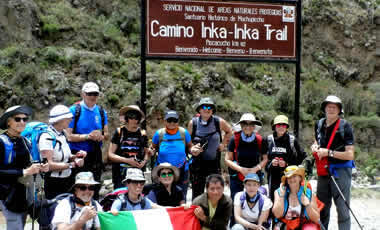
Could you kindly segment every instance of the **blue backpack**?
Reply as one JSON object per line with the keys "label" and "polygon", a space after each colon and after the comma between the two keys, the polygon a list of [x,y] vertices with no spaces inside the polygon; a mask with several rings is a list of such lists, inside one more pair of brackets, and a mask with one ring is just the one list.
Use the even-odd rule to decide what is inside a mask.
{"label": "blue backpack", "polygon": [[0,137],[1,142],[3,142],[4,146],[5,155],[4,160],[4,165],[8,165],[12,163],[14,160],[16,156],[16,154],[13,148],[13,143],[10,138],[6,135],[5,134],[1,134]]}
{"label": "blue backpack", "polygon": [[52,137],[47,140],[51,140],[53,144],[54,149],[57,143],[57,142],[61,145],[60,141],[57,140],[55,134],[48,130],[48,125],[42,122],[34,121],[36,122],[29,122],[24,130],[21,134],[24,137],[29,141],[31,145],[31,149],[30,153],[34,161],[42,162],[42,158],[39,151],[38,147],[39,139],[43,133],[47,133]]}

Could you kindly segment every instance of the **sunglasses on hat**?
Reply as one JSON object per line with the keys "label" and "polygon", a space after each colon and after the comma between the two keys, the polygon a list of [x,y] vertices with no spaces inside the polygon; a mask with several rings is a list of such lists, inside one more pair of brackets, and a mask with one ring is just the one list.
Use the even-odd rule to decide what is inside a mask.
{"label": "sunglasses on hat", "polygon": [[85,94],[88,96],[99,96],[99,93],[97,92],[89,92]]}
{"label": "sunglasses on hat", "polygon": [[29,118],[27,117],[14,117],[13,119],[17,122],[21,122],[21,119],[23,122],[27,122]]}
{"label": "sunglasses on hat", "polygon": [[90,186],[82,185],[78,185],[77,188],[78,188],[82,191],[86,191],[88,189],[90,191],[95,191],[96,187],[95,185],[88,185]]}

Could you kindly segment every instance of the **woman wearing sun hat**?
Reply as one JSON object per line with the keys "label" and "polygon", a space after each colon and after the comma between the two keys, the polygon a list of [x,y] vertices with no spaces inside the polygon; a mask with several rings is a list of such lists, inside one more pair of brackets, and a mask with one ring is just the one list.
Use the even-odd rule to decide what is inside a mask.
{"label": "woman wearing sun hat", "polygon": [[68,126],[71,121],[73,116],[68,107],[61,105],[56,105],[50,110],[49,117],[49,126],[46,133],[41,134],[38,145],[41,154],[43,158],[48,160],[50,172],[45,177],[44,191],[47,199],[52,199],[58,195],[69,191],[73,183],[72,169],[83,166],[85,156],[88,153],[84,151],[78,151],[74,156],[71,152],[64,130],[68,128]]}
{"label": "woman wearing sun hat", "polygon": [[[95,181],[92,172],[81,172],[76,175],[74,184],[72,190],[74,196],[63,199],[56,207],[52,221],[53,229],[61,230],[68,229],[80,229],[89,230],[95,229],[99,230],[101,225],[97,216],[97,212],[102,211],[102,207],[100,205],[97,201],[93,199],[94,193],[99,182]],[[75,205],[75,212],[76,213],[72,214],[72,205]]]}
{"label": "woman wearing sun hat", "polygon": [[318,207],[316,195],[312,194],[311,188],[304,184],[305,174],[305,169],[301,166],[292,165],[287,167],[284,172],[285,174],[281,179],[281,186],[275,191],[274,198],[274,204],[272,209],[273,215],[281,221],[276,224],[274,229],[277,230],[283,229],[279,226],[287,226],[287,229],[301,229],[306,224],[310,227],[307,229],[319,229],[318,223],[320,215],[320,211]]}
{"label": "woman wearing sun hat", "polygon": [[148,145],[148,139],[146,133],[146,131],[140,128],[140,123],[145,120],[145,115],[137,105],[131,105],[120,108],[119,115],[122,125],[116,129],[112,137],[108,152],[108,160],[113,163],[112,166],[112,179],[115,189],[123,186],[122,180],[123,180],[129,168],[137,168],[142,169],[146,164],[151,154]]}
{"label": "woman wearing sun hat", "polygon": [[180,176],[179,170],[177,167],[173,166],[169,163],[165,162],[160,164],[153,169],[152,174],[153,180],[155,183],[149,193],[148,198],[153,202],[158,204],[162,206],[179,206],[185,203],[185,198],[182,189],[178,186],[176,184]]}
{"label": "woman wearing sun hat", "polygon": [[8,108],[0,118],[0,129],[7,130],[2,134],[0,136],[0,207],[5,218],[8,230],[20,230],[24,229],[27,207],[26,186],[20,181],[22,180],[27,181],[27,178],[41,172],[45,172],[49,170],[48,164],[31,164],[28,142],[21,136],[21,132],[25,129],[26,123],[32,111],[29,107],[19,105]]}
{"label": "woman wearing sun hat", "polygon": [[285,169],[289,165],[300,165],[306,157],[306,153],[300,146],[298,141],[295,136],[289,133],[289,124],[288,117],[284,115],[279,115],[274,118],[272,123],[272,127],[273,133],[267,137],[268,149],[268,163],[266,168],[268,173],[269,196],[273,202],[274,200],[274,192],[279,186],[281,182],[281,178]]}

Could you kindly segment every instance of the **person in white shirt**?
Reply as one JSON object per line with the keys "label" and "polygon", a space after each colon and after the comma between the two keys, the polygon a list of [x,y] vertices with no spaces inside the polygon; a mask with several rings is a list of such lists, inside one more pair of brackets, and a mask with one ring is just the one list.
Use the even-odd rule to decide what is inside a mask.
{"label": "person in white shirt", "polygon": [[78,152],[76,155],[72,155],[64,131],[68,126],[71,121],[73,116],[68,107],[61,105],[57,105],[50,110],[49,117],[49,126],[46,132],[41,134],[38,144],[39,150],[43,158],[45,158],[49,164],[49,168],[50,172],[46,174],[44,187],[46,199],[52,199],[58,195],[63,193],[67,193],[73,184],[73,177],[71,177],[72,169],[78,167],[82,167],[84,162],[84,157],[86,156],[86,152],[82,151]]}
{"label": "person in white shirt", "polygon": [[57,206],[55,210],[54,216],[52,220],[53,229],[62,230],[86,230],[95,229],[100,230],[100,223],[96,212],[102,211],[102,208],[98,202],[93,199],[95,187],[99,183],[95,181],[92,172],[81,172],[76,175],[75,182],[73,189],[73,196],[65,199],[60,202]]}
{"label": "person in white shirt", "polygon": [[264,230],[270,226],[266,226],[268,217],[270,213],[270,209],[272,206],[272,201],[260,191],[260,180],[259,176],[255,173],[249,173],[245,176],[244,183],[244,190],[236,194],[234,198],[234,213],[236,224],[232,228],[232,230],[245,230],[249,229],[260,230]]}

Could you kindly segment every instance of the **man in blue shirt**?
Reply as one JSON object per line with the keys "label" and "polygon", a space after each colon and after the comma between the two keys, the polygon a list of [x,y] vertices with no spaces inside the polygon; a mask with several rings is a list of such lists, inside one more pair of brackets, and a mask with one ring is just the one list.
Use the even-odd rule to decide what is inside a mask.
{"label": "man in blue shirt", "polygon": [[[78,104],[71,106],[70,109],[73,115],[73,119],[69,125],[67,131],[70,147],[72,154],[76,154],[81,150],[87,151],[87,156],[85,157],[84,166],[80,171],[89,171],[93,173],[96,181],[100,181],[102,166],[102,152],[101,148],[103,140],[107,140],[109,137],[107,114],[101,107],[96,104],[98,100],[100,91],[98,85],[92,82],[88,82],[83,85],[81,95],[83,100]],[[98,196],[98,192],[94,196],[96,200]]]}
{"label": "man in blue shirt", "polygon": [[154,135],[152,139],[152,147],[156,150],[158,150],[157,160],[156,164],[159,164],[167,162],[176,167],[180,169],[180,178],[178,184],[182,189],[186,197],[188,182],[188,167],[186,159],[187,152],[189,151],[192,145],[191,137],[187,130],[182,127],[179,127],[179,114],[175,111],[171,110],[166,112],[164,119],[165,121],[165,128],[159,129]]}

